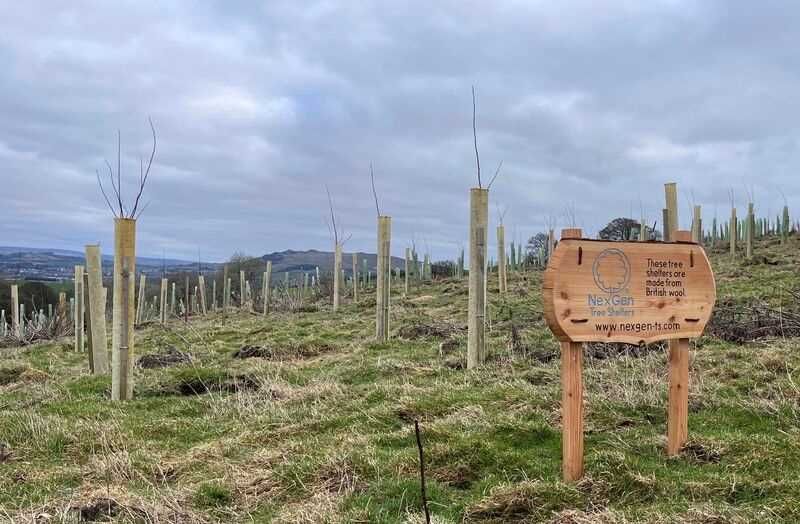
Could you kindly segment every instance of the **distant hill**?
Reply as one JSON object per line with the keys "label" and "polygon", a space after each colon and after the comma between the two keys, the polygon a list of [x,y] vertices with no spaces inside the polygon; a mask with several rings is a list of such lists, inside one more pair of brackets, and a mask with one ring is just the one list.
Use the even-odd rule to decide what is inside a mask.
{"label": "distant hill", "polygon": [[[271,260],[273,274],[287,272],[305,272],[314,271],[317,266],[324,272],[332,271],[334,263],[334,252],[311,250],[302,251],[290,250],[275,252],[258,257],[265,263]],[[363,269],[363,260],[367,261],[368,270],[375,272],[377,265],[377,255],[370,253],[357,252],[359,270]],[[342,256],[343,270],[349,275],[352,271],[352,252],[344,252]],[[404,269],[404,259],[399,257],[392,257],[391,262],[393,268]]]}
{"label": "distant hill", "polygon": [[[39,255],[51,255],[57,257],[67,257],[84,259],[84,253],[79,251],[44,248],[17,247],[13,246],[0,246],[0,256],[7,255],[22,255],[22,256],[34,254]],[[178,259],[163,259],[152,257],[137,257],[137,265],[143,265],[147,266],[156,265],[161,267],[163,262],[168,265],[179,265],[196,264],[196,261],[190,261]],[[113,260],[113,254],[103,254],[103,260]]]}
{"label": "distant hill", "polygon": [[[36,248],[5,246],[0,246],[0,278],[48,281],[64,280],[73,278],[75,265],[85,264],[85,258],[84,253],[77,251],[41,248]],[[149,257],[137,257],[137,270],[147,273],[159,273],[164,265],[170,271],[193,270],[196,266],[196,262],[173,259],[160,259]],[[110,274],[113,262],[113,256],[108,253],[103,256],[104,273]],[[216,264],[203,263],[203,268],[217,268]]]}
{"label": "distant hill", "polygon": [[[68,250],[4,246],[0,246],[0,278],[48,281],[68,280],[73,278],[75,265],[86,264],[83,252]],[[305,272],[313,272],[317,266],[324,272],[332,272],[334,260],[333,252],[313,250],[302,251],[288,250],[266,254],[254,260],[272,261],[273,274]],[[198,262],[175,259],[161,259],[149,257],[137,257],[137,270],[152,275],[160,274],[163,265],[168,272],[195,271]],[[368,270],[376,273],[377,259],[376,254],[357,252],[359,269],[363,270],[363,260],[367,261]],[[346,274],[352,274],[352,252],[344,252],[343,257],[343,268]],[[104,273],[110,275],[114,257],[106,253],[103,257]],[[392,257],[392,268],[404,269],[404,258]],[[202,262],[203,271],[214,270],[222,266],[222,264]],[[259,270],[252,260],[245,264],[248,269]]]}

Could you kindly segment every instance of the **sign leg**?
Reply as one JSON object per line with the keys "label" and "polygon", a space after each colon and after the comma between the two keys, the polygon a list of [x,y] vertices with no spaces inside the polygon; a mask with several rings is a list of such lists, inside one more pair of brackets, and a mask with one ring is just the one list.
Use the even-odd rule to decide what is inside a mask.
{"label": "sign leg", "polygon": [[689,369],[689,339],[682,338],[669,341],[669,390],[667,430],[667,453],[670,457],[679,454],[688,437],[688,391]]}
{"label": "sign leg", "polygon": [[583,380],[582,376],[583,358],[583,350],[582,343],[566,342],[561,342],[561,373],[562,395],[562,472],[564,481],[571,482],[579,480],[583,475],[583,450],[584,446],[583,423]]}

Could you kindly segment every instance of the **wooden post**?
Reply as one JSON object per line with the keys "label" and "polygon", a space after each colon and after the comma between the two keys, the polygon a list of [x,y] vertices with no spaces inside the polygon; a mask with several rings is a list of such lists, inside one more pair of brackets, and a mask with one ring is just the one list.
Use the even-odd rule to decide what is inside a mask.
{"label": "wooden post", "polygon": [[159,301],[160,299],[159,308],[159,318],[161,325],[166,324],[168,317],[168,294],[169,284],[168,279],[162,277],[161,282]]}
{"label": "wooden post", "polygon": [[146,282],[146,276],[144,273],[140,275],[138,299],[137,304],[135,321],[136,325],[142,322],[144,313],[144,309],[146,304],[145,292]]}
{"label": "wooden post", "polygon": [[270,307],[271,283],[272,261],[267,261],[266,270],[263,276],[264,281],[262,294],[264,303],[263,306],[263,315],[266,316],[269,312]]}
{"label": "wooden post", "polygon": [[404,277],[404,295],[407,296],[409,291],[409,278],[411,253],[411,249],[407,247],[405,250],[405,254]]}
{"label": "wooden post", "polygon": [[113,316],[112,355],[112,400],[129,400],[133,398],[133,388],[134,322],[135,318],[134,297],[136,263],[135,250],[135,235],[136,221],[132,219],[119,218],[114,221],[115,226]]}
{"label": "wooden post", "polygon": [[679,454],[688,437],[688,395],[689,343],[688,339],[669,340],[669,386],[667,442],[667,453],[671,456]]}
{"label": "wooden post", "polygon": [[83,276],[83,287],[84,323],[85,321],[84,333],[85,347],[88,354],[88,360],[90,372],[94,374],[93,350],[92,333],[91,325],[92,321],[91,310],[88,293],[89,283],[88,271],[84,271]]}
{"label": "wooden post", "polygon": [[353,294],[353,298],[354,302],[358,302],[358,275],[357,254],[353,252],[352,257],[352,274]]}
{"label": "wooden post", "polygon": [[790,219],[789,214],[788,205],[784,205],[783,208],[781,224],[781,244],[788,242],[788,236],[790,232]]}
{"label": "wooden post", "polygon": [[747,221],[745,225],[745,230],[746,238],[745,236],[746,250],[746,258],[750,259],[753,255],[753,247],[755,236],[755,230],[756,226],[754,212],[754,203],[748,203]]}
{"label": "wooden post", "polygon": [[562,417],[562,473],[564,482],[574,482],[583,477],[584,434],[583,429],[583,380],[582,376],[583,358],[583,343],[567,342],[560,342],[561,352]]}
{"label": "wooden post", "polygon": [[88,291],[87,310],[91,352],[89,356],[92,374],[106,374],[108,370],[108,360],[107,335],[105,313],[105,297],[102,282],[102,259],[99,245],[87,245],[85,249],[86,263],[86,278]]}
{"label": "wooden post", "polygon": [[693,208],[692,234],[692,241],[702,245],[703,239],[702,221],[701,214],[701,206],[696,204]]}
{"label": "wooden post", "polygon": [[470,193],[470,259],[469,282],[468,323],[467,368],[474,369],[485,361],[485,327],[486,283],[485,277],[486,265],[486,242],[488,223],[488,210],[489,190],[484,188],[471,188]]}
{"label": "wooden post", "polygon": [[[19,296],[18,285],[11,285],[11,291],[12,309],[11,313],[12,323],[12,332],[16,338],[21,338],[21,332],[19,312]],[[76,352],[77,350],[77,342],[76,344]]]}
{"label": "wooden post", "polygon": [[496,228],[498,259],[498,290],[501,295],[505,294],[507,290],[507,279],[506,274],[507,270],[506,265],[506,257],[504,237],[504,225],[500,224]]}
{"label": "wooden post", "polygon": [[223,267],[223,284],[222,282],[223,289],[222,306],[223,310],[223,314],[227,314],[228,310],[230,293],[229,285],[228,270],[228,266],[226,263]]}
{"label": "wooden post", "polygon": [[66,292],[59,292],[59,300],[56,312],[57,322],[56,320],[57,331],[61,332],[62,328],[66,325],[67,311],[67,307]]}
{"label": "wooden post", "polygon": [[245,280],[245,271],[241,269],[239,274],[240,278],[240,301],[239,303],[240,309],[244,309],[246,303]]}
{"label": "wooden post", "polygon": [[339,305],[340,284],[340,280],[342,269],[342,247],[339,243],[335,243],[333,278],[333,310],[334,312],[338,311]]}
{"label": "wooden post", "polygon": [[639,241],[644,242],[648,240],[647,235],[647,227],[644,216],[642,217],[640,221]]}
{"label": "wooden post", "polygon": [[391,232],[391,217],[387,216],[378,216],[378,225],[377,259],[376,318],[376,341],[381,342],[388,341],[389,321],[389,307],[391,283],[391,265],[390,254]]}
{"label": "wooden post", "polygon": [[677,189],[677,184],[673,182],[665,183],[665,194],[666,208],[668,216],[669,239],[665,238],[665,241],[674,241],[674,232],[679,228]]}
{"label": "wooden post", "polygon": [[204,275],[199,275],[198,279],[199,293],[198,298],[200,302],[200,312],[204,317],[207,313],[206,290]]}
{"label": "wooden post", "polygon": [[190,303],[190,281],[188,275],[185,280],[185,299],[184,318],[184,322],[188,325],[188,320],[191,301]]}
{"label": "wooden post", "polygon": [[76,352],[84,352],[84,324],[85,308],[84,285],[84,266],[77,264],[74,268],[74,286],[75,300],[74,323],[74,348]]}
{"label": "wooden post", "polygon": [[[689,340],[685,338],[668,340],[669,350],[669,388],[667,432],[667,453],[671,456],[679,454],[688,437],[688,398],[689,364]],[[688,242],[692,240],[692,234],[688,231],[676,231],[675,241]]]}
{"label": "wooden post", "polygon": [[[583,461],[584,449],[583,410],[583,343],[563,341],[560,343],[561,353],[562,416],[562,474],[564,482],[574,482],[582,478],[584,467]],[[580,239],[582,235],[582,230],[578,228],[562,229],[561,239]]]}

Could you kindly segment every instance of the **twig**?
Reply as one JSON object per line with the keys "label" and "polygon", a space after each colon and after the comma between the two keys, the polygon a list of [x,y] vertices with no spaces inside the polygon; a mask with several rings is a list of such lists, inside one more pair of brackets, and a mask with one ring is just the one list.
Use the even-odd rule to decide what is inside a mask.
{"label": "twig", "polygon": [[429,514],[425,482],[425,471],[423,450],[420,433],[419,424],[418,420],[414,420],[416,439],[419,455],[420,474],[421,486],[421,494],[424,512],[425,512],[426,523],[430,524],[430,512]]}
{"label": "twig", "polygon": [[374,176],[374,174],[372,162],[370,162],[370,171],[372,190],[375,202],[377,215],[379,218],[381,215],[379,207],[378,199],[375,187]]}
{"label": "twig", "polygon": [[503,160],[501,160],[494,174],[487,187],[487,190],[491,188],[491,186],[499,174],[502,166],[503,164]]}
{"label": "twig", "polygon": [[472,87],[473,117],[473,129],[474,145],[476,157],[477,170],[478,186],[480,188],[482,187],[481,180],[481,176],[480,163],[477,143],[476,122],[476,101],[474,85]]}
{"label": "twig", "polygon": [[326,183],[325,187],[329,204],[330,209],[331,219],[335,245],[339,246],[338,237],[338,232],[335,219],[334,208],[331,195],[328,187]]}
{"label": "twig", "polygon": [[146,170],[145,171],[143,177],[140,170],[140,185],[138,193],[135,200],[133,208],[131,212],[131,218],[135,217],[139,202],[146,184],[155,154],[157,142],[156,133],[152,120],[152,118],[148,117],[148,121],[151,128],[153,139],[153,146]]}

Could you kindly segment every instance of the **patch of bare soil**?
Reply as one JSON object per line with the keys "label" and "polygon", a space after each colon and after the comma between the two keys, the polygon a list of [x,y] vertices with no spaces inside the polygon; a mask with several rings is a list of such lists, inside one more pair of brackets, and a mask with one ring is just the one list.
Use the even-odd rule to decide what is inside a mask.
{"label": "patch of bare soil", "polygon": [[400,338],[411,340],[430,337],[447,338],[455,334],[466,330],[466,326],[458,325],[450,323],[428,323],[416,322],[418,323],[407,324],[402,326],[398,329],[397,334]]}
{"label": "patch of bare soil", "polygon": [[447,338],[439,344],[439,355],[442,356],[452,354],[456,352],[460,348],[460,343],[458,339],[452,338]]}
{"label": "patch of bare soil", "polygon": [[7,385],[17,381],[26,369],[25,367],[9,367],[7,368],[0,368],[0,386]]}
{"label": "patch of bare soil", "polygon": [[585,344],[585,355],[589,358],[596,360],[602,360],[623,357],[639,358],[654,352],[658,352],[663,353],[666,348],[666,342],[659,342],[651,344],[645,344],[637,345],[633,344],[592,342]]}
{"label": "patch of bare soil", "polygon": [[431,472],[431,476],[438,481],[457,489],[469,489],[473,482],[478,479],[477,473],[471,469],[469,465],[465,464],[457,464],[453,466],[443,466],[435,469]]}
{"label": "patch of bare soil", "polygon": [[348,460],[344,458],[336,458],[327,463],[316,473],[315,484],[318,488],[332,494],[340,495],[355,492],[360,492],[366,490],[366,485],[362,480],[352,463]]}
{"label": "patch of bare soil", "polygon": [[204,394],[212,392],[223,392],[232,393],[250,390],[256,390],[260,388],[260,382],[253,378],[247,375],[238,375],[238,376],[223,380],[205,380],[201,377],[186,377],[175,386],[175,390],[179,395],[188,396]]}
{"label": "patch of bare soil", "polygon": [[685,444],[681,450],[681,455],[688,458],[693,462],[706,464],[711,463],[717,463],[721,460],[722,450],[714,446],[696,441],[690,441]]}
{"label": "patch of bare soil", "polygon": [[12,452],[10,448],[7,443],[0,441],[0,464],[10,461],[12,457]]}
{"label": "patch of bare soil", "polygon": [[136,361],[136,365],[144,369],[154,369],[167,367],[185,363],[190,363],[192,359],[191,355],[180,351],[176,348],[171,346],[164,353],[156,353],[143,355]]}
{"label": "patch of bare soil", "polygon": [[800,290],[787,290],[787,299],[782,307],[775,307],[759,299],[739,300],[728,297],[718,299],[711,319],[706,329],[706,333],[726,341],[740,343],[747,342],[767,337],[793,337],[800,336]]}
{"label": "patch of bare soil", "polygon": [[335,351],[334,347],[330,345],[322,343],[306,343],[287,346],[262,346],[246,345],[237,350],[232,354],[232,358],[238,359],[259,358],[270,360],[288,360],[313,358],[323,354]]}

